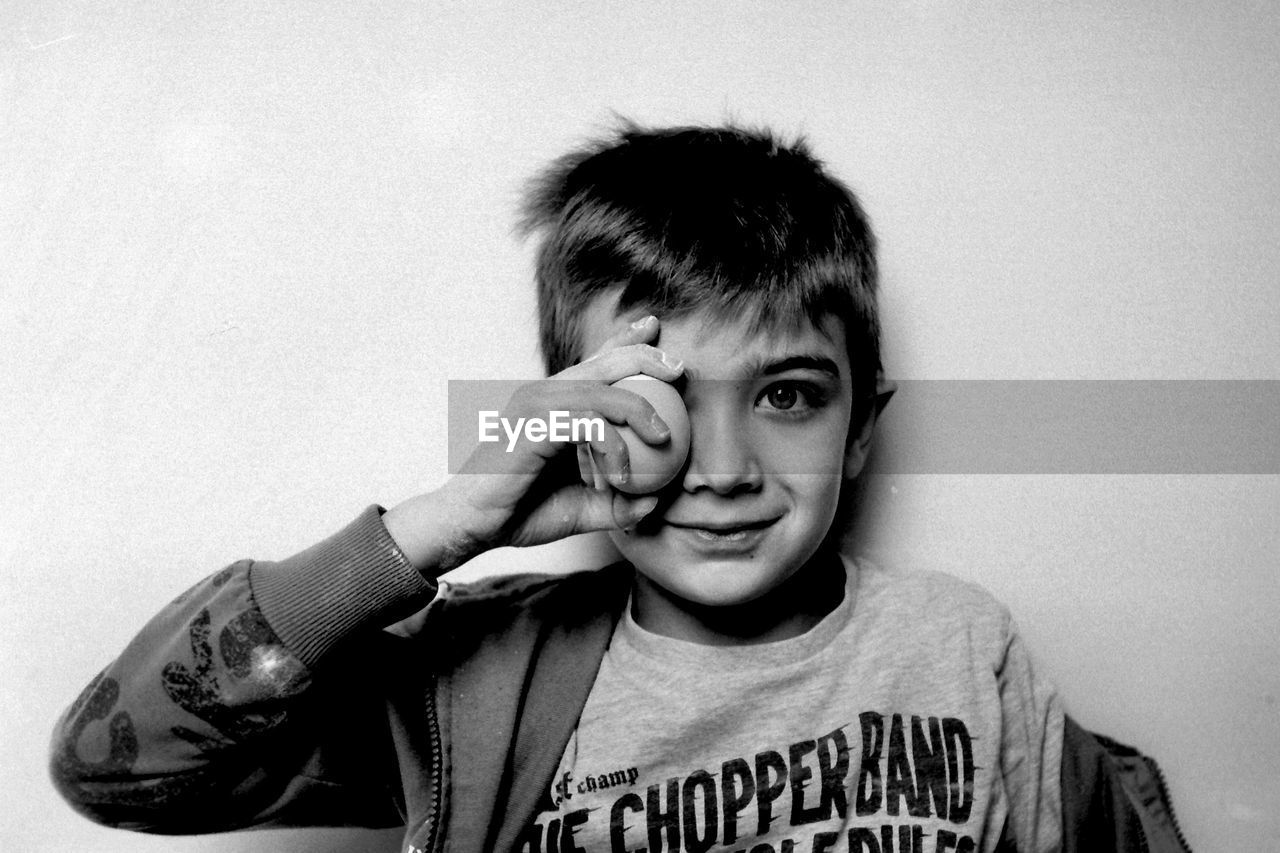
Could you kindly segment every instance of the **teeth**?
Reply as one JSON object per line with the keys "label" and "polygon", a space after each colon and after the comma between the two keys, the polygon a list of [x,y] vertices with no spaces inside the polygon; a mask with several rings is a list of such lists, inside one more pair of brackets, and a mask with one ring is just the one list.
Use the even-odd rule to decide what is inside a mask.
{"label": "teeth", "polygon": [[698,537],[711,541],[737,541],[743,539],[747,536],[748,532],[746,529],[729,532],[719,532],[702,529],[696,530]]}

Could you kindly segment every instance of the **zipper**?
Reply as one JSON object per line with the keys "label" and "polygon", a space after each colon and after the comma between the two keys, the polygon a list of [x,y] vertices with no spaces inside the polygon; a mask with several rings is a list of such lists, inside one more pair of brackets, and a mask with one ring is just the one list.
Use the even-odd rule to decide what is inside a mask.
{"label": "zipper", "polygon": [[429,829],[425,849],[426,853],[436,853],[440,836],[441,810],[443,796],[442,791],[445,781],[443,777],[443,764],[441,732],[436,708],[438,677],[434,676],[430,680],[426,713],[431,755],[431,777],[433,782],[429,820]]}
{"label": "zipper", "polygon": [[1152,771],[1156,779],[1161,798],[1168,812],[1174,833],[1178,841],[1185,853],[1193,853],[1185,837],[1178,821],[1162,770],[1156,762],[1147,756],[1143,756],[1144,761]]}

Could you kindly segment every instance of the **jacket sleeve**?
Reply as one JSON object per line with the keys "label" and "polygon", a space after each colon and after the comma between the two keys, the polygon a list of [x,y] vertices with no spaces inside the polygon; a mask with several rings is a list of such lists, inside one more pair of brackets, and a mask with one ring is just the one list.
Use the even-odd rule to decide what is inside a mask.
{"label": "jacket sleeve", "polygon": [[1064,842],[1063,853],[1091,853],[1095,851],[1131,851],[1137,853],[1191,853],[1180,830],[1160,772],[1154,760],[1123,744],[1085,730],[1069,717],[1065,720],[1061,774]]}
{"label": "jacket sleeve", "polygon": [[203,580],[160,611],[63,714],[54,731],[50,768],[56,788],[79,812],[105,825],[159,833],[203,833],[260,825],[334,825],[395,826],[404,820],[383,694],[397,638],[379,629],[424,607],[436,588],[409,564],[381,523],[379,507],[371,507],[343,531],[296,556],[277,563],[242,560]]}

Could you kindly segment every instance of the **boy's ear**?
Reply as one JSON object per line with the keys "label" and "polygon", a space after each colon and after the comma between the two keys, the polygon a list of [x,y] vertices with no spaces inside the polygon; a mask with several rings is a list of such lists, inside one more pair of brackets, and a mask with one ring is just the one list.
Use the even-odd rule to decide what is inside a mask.
{"label": "boy's ear", "polygon": [[884,377],[883,370],[877,373],[877,381],[873,404],[869,406],[863,422],[859,428],[851,425],[851,429],[859,429],[858,433],[851,437],[845,456],[844,475],[846,480],[853,480],[862,469],[866,462],[869,454],[874,427],[880,415],[897,389],[897,383]]}

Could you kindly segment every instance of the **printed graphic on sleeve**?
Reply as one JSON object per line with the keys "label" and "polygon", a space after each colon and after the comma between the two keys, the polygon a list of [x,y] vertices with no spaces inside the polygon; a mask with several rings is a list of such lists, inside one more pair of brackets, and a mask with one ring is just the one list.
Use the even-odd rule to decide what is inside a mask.
{"label": "printed graphic on sleeve", "polygon": [[[166,694],[178,705],[226,736],[225,745],[268,730],[283,721],[285,714],[282,702],[301,691],[307,681],[306,669],[282,644],[258,610],[248,609],[235,615],[220,632],[216,651],[213,643],[210,611],[206,607],[197,614],[190,624],[191,665],[175,660],[163,668],[162,683]],[[197,745],[218,745],[219,741],[181,726],[174,734]]]}
{"label": "printed graphic on sleeve", "polygon": [[650,779],[639,767],[564,767],[544,802],[546,807],[524,831],[519,848],[523,853],[640,853],[738,851],[745,853],[821,853],[840,850],[855,853],[972,853],[978,849],[983,817],[973,810],[980,768],[974,762],[974,739],[963,721],[955,717],[913,716],[866,711],[847,724],[813,738],[778,746],[765,746],[753,754],[727,757],[710,767],[689,767],[679,774]]}

